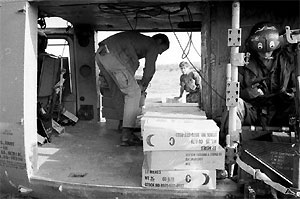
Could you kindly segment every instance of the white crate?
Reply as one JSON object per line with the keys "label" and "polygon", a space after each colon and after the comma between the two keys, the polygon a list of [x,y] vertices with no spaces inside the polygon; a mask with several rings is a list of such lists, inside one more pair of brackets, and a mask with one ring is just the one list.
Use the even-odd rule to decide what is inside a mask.
{"label": "white crate", "polygon": [[188,119],[198,119],[205,120],[207,119],[206,114],[203,110],[200,109],[198,104],[196,103],[162,103],[162,104],[150,106],[145,108],[143,116],[140,123],[142,129],[144,123],[147,118],[159,118]]}
{"label": "white crate", "polygon": [[216,170],[166,170],[168,171],[160,170],[148,170],[143,165],[142,172],[142,186],[147,188],[170,189],[216,189]]}
{"label": "white crate", "polygon": [[144,166],[148,166],[148,169],[159,170],[205,170],[220,169],[224,169],[225,161],[225,149],[218,145],[217,150],[213,151],[209,150],[198,151],[185,151],[181,150],[175,151],[148,151],[144,152],[144,160],[147,164]]}
{"label": "white crate", "polygon": [[219,128],[213,120],[182,119],[153,118],[149,118],[145,120],[144,127],[142,128],[143,144],[143,150],[146,151],[176,150],[200,150],[206,147],[214,148],[216,149],[219,144]]}
{"label": "white crate", "polygon": [[162,104],[155,106],[146,107],[145,110],[144,117],[148,117],[165,118],[182,118],[189,119],[187,118],[194,119],[207,119],[206,114],[203,110],[202,110],[196,105],[192,103],[182,104],[176,104],[164,103],[166,104]]}

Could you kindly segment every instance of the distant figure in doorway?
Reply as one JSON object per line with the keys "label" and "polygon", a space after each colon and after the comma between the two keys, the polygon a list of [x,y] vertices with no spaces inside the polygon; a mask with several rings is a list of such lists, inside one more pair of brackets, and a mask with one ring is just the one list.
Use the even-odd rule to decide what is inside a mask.
{"label": "distant figure in doorway", "polygon": [[183,93],[185,92],[189,93],[186,96],[186,102],[189,103],[199,103],[200,105],[201,99],[201,87],[200,76],[196,71],[192,70],[190,65],[188,62],[182,61],[179,65],[180,71],[181,69],[182,74],[180,77],[180,93],[179,97],[176,97],[177,100],[182,98],[183,97]]}
{"label": "distant figure in doorway", "polygon": [[[158,56],[164,52],[169,48],[169,38],[164,34],[156,34],[151,37],[147,36],[135,31],[126,31],[115,34],[100,42],[95,58],[98,65],[104,76],[107,76],[113,79],[114,84],[110,86],[116,87],[121,91],[124,96],[124,102],[123,125],[121,139],[121,146],[141,145],[141,140],[135,136],[134,132],[137,116],[139,113],[139,106],[141,95],[141,93],[144,93],[155,72],[156,67],[155,64]],[[139,85],[134,77],[136,71],[139,67],[139,59],[141,59],[145,57],[145,66],[143,72],[143,77],[139,83]]]}

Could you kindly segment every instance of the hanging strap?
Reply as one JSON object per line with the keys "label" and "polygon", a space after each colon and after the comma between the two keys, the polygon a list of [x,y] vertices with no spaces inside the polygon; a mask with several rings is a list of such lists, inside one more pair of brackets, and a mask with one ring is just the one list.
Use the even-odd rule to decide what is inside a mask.
{"label": "hanging strap", "polygon": [[264,182],[266,184],[270,186],[276,190],[280,192],[288,195],[292,195],[298,197],[296,192],[298,191],[295,191],[280,184],[271,180],[266,174],[260,171],[260,169],[255,169],[241,160],[237,154],[237,156],[236,163],[238,164],[240,168],[249,174],[253,176],[254,179],[260,180]]}

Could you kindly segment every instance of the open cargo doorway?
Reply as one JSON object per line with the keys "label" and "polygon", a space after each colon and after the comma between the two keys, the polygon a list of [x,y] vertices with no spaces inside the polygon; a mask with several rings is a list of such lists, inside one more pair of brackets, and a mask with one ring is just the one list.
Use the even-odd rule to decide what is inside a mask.
{"label": "open cargo doorway", "polygon": [[[134,147],[124,148],[119,146],[119,142],[120,132],[115,128],[107,128],[109,121],[104,122],[100,120],[96,123],[80,120],[73,126],[65,126],[64,133],[54,136],[50,143],[46,143],[38,148],[38,163],[39,169],[33,178],[35,180],[42,183],[42,179],[46,179],[64,183],[76,183],[103,186],[115,186],[141,188],[141,177],[143,157],[143,152],[142,147]],[[168,36],[171,42],[169,51],[165,54],[160,55],[157,61],[157,70],[152,80],[148,93],[146,104],[166,102],[167,98],[173,98],[179,95],[179,80],[181,73],[179,66],[179,62],[184,61],[189,62],[194,69],[201,71],[201,32],[165,32]],[[76,86],[81,83],[76,80],[76,75],[72,76],[76,70],[72,68],[76,66],[73,50],[72,40],[52,36],[49,33],[47,52],[59,57],[67,57],[70,71],[70,88],[73,93],[76,93]],[[98,42],[114,33],[110,32],[98,32]],[[140,67],[136,74],[137,78],[142,75],[144,60],[140,60]],[[150,36],[156,33],[153,32],[149,33],[142,33]],[[98,78],[98,71],[95,78]],[[97,93],[100,89],[98,85]],[[97,85],[100,82],[96,81]],[[55,35],[53,31],[52,35]]]}
{"label": "open cargo doorway", "polygon": [[[185,102],[185,99],[176,100],[175,98],[179,96],[180,92],[180,77],[182,74],[179,65],[182,62],[186,62],[189,64],[190,70],[198,73],[202,78],[201,63],[201,31],[196,31],[192,32],[140,32],[150,37],[158,33],[163,33],[167,35],[170,41],[170,48],[162,54],[158,56],[156,63],[156,71],[147,89],[146,103],[157,103],[168,102],[174,103]],[[112,99],[102,96],[103,92],[98,92],[99,98],[100,121],[105,121],[108,123],[112,123],[113,126],[116,126],[118,122],[118,114],[110,114],[113,112],[118,112],[111,109],[113,105],[111,103]],[[119,32],[97,31],[97,40],[99,42],[112,35]],[[139,59],[139,67],[135,74],[137,80],[142,78],[145,59]],[[100,77],[97,81],[99,89],[96,90],[98,91],[108,88],[107,81],[101,82],[103,79],[100,74]],[[98,68],[96,69],[100,72]]]}

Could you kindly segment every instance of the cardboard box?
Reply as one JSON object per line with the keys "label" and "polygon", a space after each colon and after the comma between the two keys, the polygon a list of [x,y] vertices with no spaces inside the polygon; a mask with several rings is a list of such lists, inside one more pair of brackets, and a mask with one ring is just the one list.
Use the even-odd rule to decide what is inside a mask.
{"label": "cardboard box", "polygon": [[148,118],[145,122],[142,130],[143,142],[143,150],[146,151],[178,150],[200,150],[205,147],[214,148],[216,149],[219,144],[219,128],[213,120],[180,119],[153,118]]}
{"label": "cardboard box", "polygon": [[[165,102],[168,103],[186,103],[186,97],[181,97],[183,98],[178,99],[174,97],[167,97],[166,99],[165,97]],[[163,99],[162,101],[164,101]]]}
{"label": "cardboard box", "polygon": [[216,189],[216,170],[169,170],[165,171],[161,170],[148,170],[143,165],[142,172],[142,186],[148,188],[171,189]]}
{"label": "cardboard box", "polygon": [[[153,111],[149,111],[144,114],[143,118],[172,118],[177,119],[175,118],[181,119],[179,118],[186,119],[199,119],[206,120],[207,118],[205,114],[201,111],[200,110],[198,114],[188,113],[173,113],[163,112]],[[163,109],[165,109],[164,107]]]}
{"label": "cardboard box", "polygon": [[141,128],[143,128],[144,123],[147,118],[159,118],[188,119],[201,119],[205,120],[207,119],[205,111],[204,111],[200,109],[198,104],[196,103],[163,103],[159,104],[150,106],[146,106],[144,112],[143,116],[141,119]]}
{"label": "cardboard box", "polygon": [[142,129],[144,128],[145,121],[149,118],[160,118],[179,119],[183,119],[187,120],[190,119],[205,120],[207,119],[206,114],[203,110],[200,110],[198,106],[197,106],[192,103],[186,103],[188,104],[183,103],[179,106],[174,106],[170,103],[166,103],[159,106],[146,107],[143,115],[139,122]]}
{"label": "cardboard box", "polygon": [[59,124],[54,120],[52,119],[51,123],[52,121],[52,128],[59,134],[61,134],[65,132],[65,127],[64,127]]}
{"label": "cardboard box", "polygon": [[174,118],[183,118],[187,119],[188,118],[193,119],[191,118],[198,119],[207,119],[205,111],[201,110],[197,104],[193,103],[182,103],[178,104],[174,103],[165,103],[154,106],[146,106],[145,108],[145,112],[144,117]]}
{"label": "cardboard box", "polygon": [[185,151],[181,150],[175,151],[148,151],[144,152],[144,160],[146,163],[145,167],[149,167],[146,169],[157,170],[201,170],[224,169],[225,163],[225,149],[218,145],[217,150],[213,151],[209,150]]}
{"label": "cardboard box", "polygon": [[158,106],[161,107],[197,107],[199,110],[199,104],[197,103],[179,103],[181,104],[175,103],[162,103]]}
{"label": "cardboard box", "polygon": [[69,119],[76,123],[78,122],[78,117],[77,117],[72,113],[66,110],[64,110],[64,112],[62,114]]}

